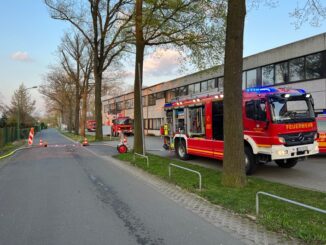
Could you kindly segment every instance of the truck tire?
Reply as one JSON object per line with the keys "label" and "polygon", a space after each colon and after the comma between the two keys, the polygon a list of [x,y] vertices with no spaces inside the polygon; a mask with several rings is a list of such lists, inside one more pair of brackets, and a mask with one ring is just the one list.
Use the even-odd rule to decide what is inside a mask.
{"label": "truck tire", "polygon": [[246,146],[245,147],[244,149],[245,153],[245,170],[247,175],[250,175],[254,173],[257,167],[257,160],[250,147]]}
{"label": "truck tire", "polygon": [[[182,160],[189,160],[190,158],[189,154],[187,154],[187,152],[186,145],[184,140],[180,140],[179,142],[175,142],[176,145],[175,150],[178,157]],[[177,140],[176,140],[174,141],[179,141]]]}
{"label": "truck tire", "polygon": [[289,159],[285,159],[279,160],[275,160],[275,162],[279,167],[284,168],[290,168],[294,167],[297,163],[298,162],[298,158],[293,158]]}

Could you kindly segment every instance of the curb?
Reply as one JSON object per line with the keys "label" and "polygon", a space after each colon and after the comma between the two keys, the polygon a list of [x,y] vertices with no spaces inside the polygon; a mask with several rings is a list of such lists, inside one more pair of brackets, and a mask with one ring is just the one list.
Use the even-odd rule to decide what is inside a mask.
{"label": "curb", "polygon": [[4,159],[16,153],[16,152],[21,150],[33,148],[34,147],[22,147],[17,149],[16,149],[11,152],[5,155],[1,156],[0,155],[0,160]]}

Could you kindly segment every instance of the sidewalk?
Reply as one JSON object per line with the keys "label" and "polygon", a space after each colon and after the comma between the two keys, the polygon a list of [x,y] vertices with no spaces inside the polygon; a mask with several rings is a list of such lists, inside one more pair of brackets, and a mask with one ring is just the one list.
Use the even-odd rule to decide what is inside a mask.
{"label": "sidewalk", "polygon": [[167,197],[205,220],[215,226],[226,231],[247,244],[300,244],[300,241],[287,238],[280,234],[268,231],[263,227],[247,217],[243,217],[216,205],[212,204],[204,199],[192,193],[190,193],[174,185],[168,183],[142,170],[127,163],[122,162],[109,156],[105,156],[97,153],[92,149],[86,147],[86,150],[97,156],[102,158],[135,176],[145,182],[153,188]]}

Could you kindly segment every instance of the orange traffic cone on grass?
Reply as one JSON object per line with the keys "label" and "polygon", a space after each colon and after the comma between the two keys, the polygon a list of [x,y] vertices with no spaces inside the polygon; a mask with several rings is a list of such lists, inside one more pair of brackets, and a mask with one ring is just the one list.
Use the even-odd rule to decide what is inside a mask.
{"label": "orange traffic cone on grass", "polygon": [[89,144],[87,138],[85,137],[83,142],[82,145],[84,146],[88,146]]}

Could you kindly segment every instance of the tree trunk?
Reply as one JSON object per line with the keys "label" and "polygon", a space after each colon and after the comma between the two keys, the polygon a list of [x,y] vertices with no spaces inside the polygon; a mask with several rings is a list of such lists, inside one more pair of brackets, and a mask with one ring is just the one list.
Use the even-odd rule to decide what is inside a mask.
{"label": "tree trunk", "polygon": [[80,106],[80,98],[81,100],[80,95],[79,86],[76,86],[75,97],[75,113],[74,132],[77,136],[79,133],[79,122]]}
{"label": "tree trunk", "polygon": [[243,39],[244,25],[246,10],[245,0],[228,0],[228,7],[225,56],[224,75],[224,148],[223,173],[222,183],[226,186],[241,187],[246,185],[245,165],[244,154],[244,144],[242,110],[242,75],[243,53]]}
{"label": "tree trunk", "polygon": [[135,72],[134,95],[134,152],[140,154],[144,154],[143,144],[143,140],[142,115],[143,111],[141,102],[142,94],[142,89],[143,67],[143,62],[145,43],[144,44],[142,25],[142,8],[143,0],[136,0],[136,51]]}
{"label": "tree trunk", "polygon": [[99,63],[98,58],[95,58],[94,61],[94,70],[95,90],[95,112],[96,128],[96,132],[95,139],[98,140],[103,140],[102,123],[102,107],[101,96],[102,72],[99,68],[98,63]]}
{"label": "tree trunk", "polygon": [[71,132],[72,132],[73,126],[73,106],[70,100],[69,105],[69,110],[68,114],[69,112],[68,117],[69,117],[68,122],[68,131]]}
{"label": "tree trunk", "polygon": [[85,126],[86,122],[87,106],[87,88],[88,87],[84,86],[82,97],[82,110],[81,119],[80,132],[83,137],[85,137]]}

